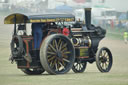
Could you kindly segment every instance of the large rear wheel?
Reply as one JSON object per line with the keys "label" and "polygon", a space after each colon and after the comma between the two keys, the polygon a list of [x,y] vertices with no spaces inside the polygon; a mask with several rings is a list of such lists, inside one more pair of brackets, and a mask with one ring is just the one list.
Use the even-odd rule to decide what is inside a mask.
{"label": "large rear wheel", "polygon": [[21,72],[22,70],[25,74],[30,75],[38,75],[42,74],[45,70],[43,68],[33,69],[25,68],[27,69],[21,69]]}
{"label": "large rear wheel", "polygon": [[40,50],[41,50],[40,60],[42,65],[46,71],[50,74],[62,74],[66,73],[72,68],[75,58],[75,53],[74,48],[72,44],[68,38],[68,37],[65,36],[61,34],[55,34],[48,36],[43,42],[43,43]]}

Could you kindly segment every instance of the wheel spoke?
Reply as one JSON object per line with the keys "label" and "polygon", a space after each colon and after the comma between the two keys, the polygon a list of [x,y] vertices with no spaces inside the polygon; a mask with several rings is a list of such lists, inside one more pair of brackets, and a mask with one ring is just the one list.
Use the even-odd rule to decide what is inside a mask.
{"label": "wheel spoke", "polygon": [[53,65],[52,60],[50,63],[51,68]]}
{"label": "wheel spoke", "polygon": [[106,57],[107,52],[105,50],[104,57]]}
{"label": "wheel spoke", "polygon": [[49,46],[48,49],[49,51],[53,51]]}
{"label": "wheel spoke", "polygon": [[63,66],[65,66],[65,64],[63,60],[62,61]]}
{"label": "wheel spoke", "polygon": [[58,52],[58,47],[57,42],[58,41],[54,40],[55,41],[55,45]]}
{"label": "wheel spoke", "polygon": [[67,45],[67,43],[65,43],[62,47],[61,49],[65,48]]}
{"label": "wheel spoke", "polygon": [[108,63],[108,66],[110,62],[108,61],[105,62]]}
{"label": "wheel spoke", "polygon": [[61,39],[59,39],[58,45],[59,47],[61,43]]}
{"label": "wheel spoke", "polygon": [[60,65],[58,60],[57,64],[57,68],[59,72]]}
{"label": "wheel spoke", "polygon": [[59,51],[61,51],[62,45],[62,41],[59,46]]}
{"label": "wheel spoke", "polygon": [[51,57],[53,55],[48,55],[47,58]]}
{"label": "wheel spoke", "polygon": [[70,54],[72,52],[69,51],[67,51],[62,54]]}
{"label": "wheel spoke", "polygon": [[75,67],[79,66],[78,65],[78,63],[76,63]]}
{"label": "wheel spoke", "polygon": [[79,70],[79,63],[77,66],[77,70]]}
{"label": "wheel spoke", "polygon": [[68,48],[63,48],[65,49],[61,50],[62,54],[63,53],[68,50],[66,49]]}
{"label": "wheel spoke", "polygon": [[81,63],[81,66],[85,65],[83,64],[85,63]]}
{"label": "wheel spoke", "polygon": [[78,64],[78,70],[80,70],[80,64]]}
{"label": "wheel spoke", "polygon": [[98,57],[99,63],[103,63],[101,62],[102,58],[103,57]]}
{"label": "wheel spoke", "polygon": [[57,66],[57,70],[59,71],[60,66],[58,61]]}
{"label": "wheel spoke", "polygon": [[65,68],[63,64],[60,62],[59,61],[60,66],[60,70],[64,69]]}
{"label": "wheel spoke", "polygon": [[64,55],[63,56],[64,58],[68,58],[70,56]]}
{"label": "wheel spoke", "polygon": [[106,52],[104,49],[102,52],[102,56],[105,56]]}
{"label": "wheel spoke", "polygon": [[109,56],[107,56],[108,61],[109,60]]}
{"label": "wheel spoke", "polygon": [[81,65],[83,64],[79,64],[79,69],[80,71],[82,69]]}
{"label": "wheel spoke", "polygon": [[56,71],[58,71],[57,67],[57,63],[56,62],[55,67]]}
{"label": "wheel spoke", "polygon": [[105,61],[108,63],[109,63],[109,60]]}
{"label": "wheel spoke", "polygon": [[49,50],[47,53],[52,55],[56,55],[57,54],[53,52],[49,52]]}
{"label": "wheel spoke", "polygon": [[58,44],[59,46],[62,40],[60,38]]}
{"label": "wheel spoke", "polygon": [[103,63],[101,63],[101,67],[103,68]]}
{"label": "wheel spoke", "polygon": [[70,61],[64,58],[63,59],[64,61],[69,63]]}
{"label": "wheel spoke", "polygon": [[104,67],[105,70],[106,68],[106,67],[105,63],[103,63]]}
{"label": "wheel spoke", "polygon": [[107,69],[108,66],[106,62],[105,61],[105,66]]}
{"label": "wheel spoke", "polygon": [[100,66],[102,63],[100,59],[98,63],[99,63]]}
{"label": "wheel spoke", "polygon": [[[78,63],[75,63],[74,66],[75,69],[77,69]],[[76,65],[75,66],[75,64],[76,64]]]}
{"label": "wheel spoke", "polygon": [[107,51],[105,57],[108,57],[108,54]]}
{"label": "wheel spoke", "polygon": [[49,58],[48,61],[48,62],[54,59],[56,56],[53,56]]}
{"label": "wheel spoke", "polygon": [[56,58],[53,63],[52,68],[54,67],[56,63]]}
{"label": "wheel spoke", "polygon": [[50,43],[49,46],[54,50],[52,51],[56,52],[56,50]]}

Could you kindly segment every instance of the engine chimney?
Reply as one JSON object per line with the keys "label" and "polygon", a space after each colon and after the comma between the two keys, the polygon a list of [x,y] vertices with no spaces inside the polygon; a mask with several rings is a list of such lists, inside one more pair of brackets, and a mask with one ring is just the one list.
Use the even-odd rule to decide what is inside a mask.
{"label": "engine chimney", "polygon": [[90,30],[91,24],[91,8],[86,8],[84,9],[85,13],[85,23],[87,27],[88,30]]}

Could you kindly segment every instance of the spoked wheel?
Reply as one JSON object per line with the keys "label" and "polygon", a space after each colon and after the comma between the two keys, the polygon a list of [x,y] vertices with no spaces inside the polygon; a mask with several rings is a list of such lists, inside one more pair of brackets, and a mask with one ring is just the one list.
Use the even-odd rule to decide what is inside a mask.
{"label": "spoked wheel", "polygon": [[75,72],[76,73],[80,73],[84,72],[86,68],[87,62],[82,62],[81,60],[77,60],[73,65],[72,69],[74,73]]}
{"label": "spoked wheel", "polygon": [[112,55],[109,49],[105,47],[104,47],[99,50],[98,51],[96,57],[96,64],[99,70],[99,71],[104,72],[109,72],[112,66],[113,61],[112,56]]}
{"label": "spoked wheel", "polygon": [[38,75],[42,74],[45,70],[43,68],[35,69],[31,69],[25,68],[27,69],[21,69],[25,74],[30,75]]}
{"label": "spoked wheel", "polygon": [[54,34],[49,36],[44,40],[44,41],[42,45],[40,50],[41,50],[40,60],[42,65],[47,72],[51,74],[63,74],[67,72],[71,69],[75,59],[74,53],[75,54],[73,45],[72,44],[69,39],[65,36],[61,34]]}

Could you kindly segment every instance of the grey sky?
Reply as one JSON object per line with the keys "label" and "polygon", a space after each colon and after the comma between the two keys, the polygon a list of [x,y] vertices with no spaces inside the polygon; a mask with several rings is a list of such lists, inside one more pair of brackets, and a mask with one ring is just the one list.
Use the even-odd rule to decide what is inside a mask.
{"label": "grey sky", "polygon": [[[118,11],[124,12],[128,11],[128,0],[105,0],[105,5],[116,9]],[[101,0],[92,0],[94,4],[95,4]],[[24,0],[27,1],[32,1],[30,0]],[[21,0],[16,0],[19,1],[23,1]],[[69,1],[70,3],[70,0],[66,0]],[[15,0],[11,0],[13,1]],[[35,1],[37,0],[33,0]],[[53,1],[51,0],[49,0],[51,1]],[[53,0],[54,1],[56,0]],[[51,3],[51,5],[52,5],[52,4]]]}
{"label": "grey sky", "polygon": [[[128,11],[128,0],[105,0],[104,6],[105,5],[109,7],[114,8],[118,11],[124,12]],[[95,5],[100,1],[102,0],[92,0],[93,4],[94,5]],[[69,3],[70,5],[70,1],[72,0],[67,0]],[[54,0],[49,0],[52,1],[56,1]]]}
{"label": "grey sky", "polygon": [[121,11],[125,11],[123,12],[128,11],[128,0],[106,0],[106,3],[105,4],[111,7],[116,8],[116,10]]}

